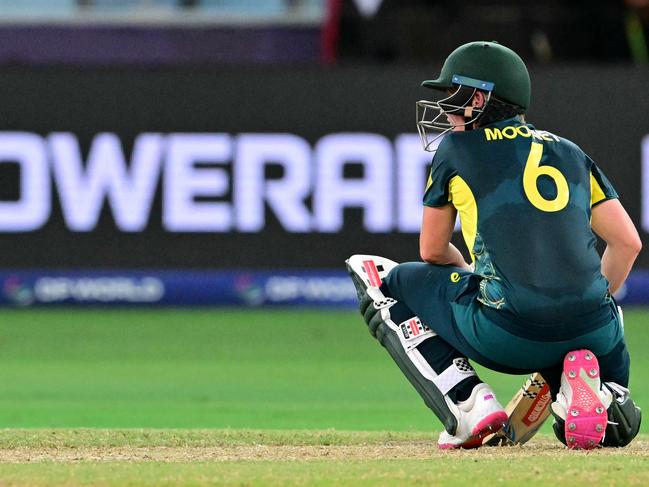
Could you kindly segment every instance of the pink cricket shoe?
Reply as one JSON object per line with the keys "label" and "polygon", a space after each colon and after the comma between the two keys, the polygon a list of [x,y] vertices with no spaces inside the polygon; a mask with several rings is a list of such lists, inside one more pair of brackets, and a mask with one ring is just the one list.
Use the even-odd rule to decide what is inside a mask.
{"label": "pink cricket shoe", "polygon": [[508,416],[498,401],[491,387],[483,382],[474,387],[471,395],[468,399],[457,404],[459,417],[457,430],[454,437],[445,431],[441,433],[438,442],[438,449],[449,449],[462,448],[467,449],[480,447],[484,437],[501,429],[508,420]]}
{"label": "pink cricket shoe", "polygon": [[590,350],[584,349],[569,352],[564,359],[561,387],[557,400],[561,400],[565,409],[565,438],[569,449],[593,449],[599,446],[604,437],[607,424],[607,409],[603,401],[598,360]]}

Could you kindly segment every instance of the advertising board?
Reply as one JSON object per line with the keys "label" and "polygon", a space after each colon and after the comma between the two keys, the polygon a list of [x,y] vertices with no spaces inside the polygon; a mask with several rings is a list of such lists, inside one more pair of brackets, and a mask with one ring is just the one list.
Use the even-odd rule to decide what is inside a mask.
{"label": "advertising board", "polygon": [[[423,151],[414,126],[414,101],[432,95],[418,85],[439,67],[362,67],[344,68],[167,69],[15,68],[0,72],[2,115],[0,119],[0,269],[11,271],[38,270],[158,270],[269,271],[321,269],[341,270],[344,259],[354,253],[376,253],[398,261],[417,260],[421,199],[432,154]],[[649,231],[649,100],[645,95],[647,70],[620,67],[600,68],[587,67],[532,70],[534,94],[528,119],[538,128],[569,138],[584,148],[612,181],[644,238]],[[134,281],[116,289],[159,289]],[[618,106],[620,86],[634,103]],[[649,267],[646,251],[639,259],[638,267]]]}

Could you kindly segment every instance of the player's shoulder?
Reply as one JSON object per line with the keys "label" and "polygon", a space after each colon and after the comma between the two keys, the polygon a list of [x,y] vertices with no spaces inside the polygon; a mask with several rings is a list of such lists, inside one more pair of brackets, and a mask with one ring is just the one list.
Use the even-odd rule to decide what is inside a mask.
{"label": "player's shoulder", "polygon": [[585,154],[581,147],[573,141],[565,137],[558,134],[554,134],[558,139],[558,143],[565,149],[574,152],[574,153]]}
{"label": "player's shoulder", "polygon": [[542,132],[550,134],[554,137],[556,137],[556,150],[562,154],[568,156],[568,160],[575,161],[581,161],[588,165],[592,164],[592,161],[586,153],[578,144],[571,140],[558,134],[545,131]]}

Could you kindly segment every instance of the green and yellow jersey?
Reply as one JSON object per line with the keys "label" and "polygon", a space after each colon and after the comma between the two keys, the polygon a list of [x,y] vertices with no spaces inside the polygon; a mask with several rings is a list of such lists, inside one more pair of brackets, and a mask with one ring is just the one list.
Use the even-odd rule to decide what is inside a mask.
{"label": "green and yellow jersey", "polygon": [[593,312],[609,304],[608,283],[601,273],[599,256],[595,247],[597,241],[590,224],[592,206],[618,196],[611,184],[590,158],[574,143],[513,118],[467,132],[454,132],[445,136],[434,157],[423,205],[434,207],[452,204],[459,212],[463,236],[475,265],[475,273],[481,277],[478,300],[488,307],[505,310],[527,321],[538,323],[556,323]]}

